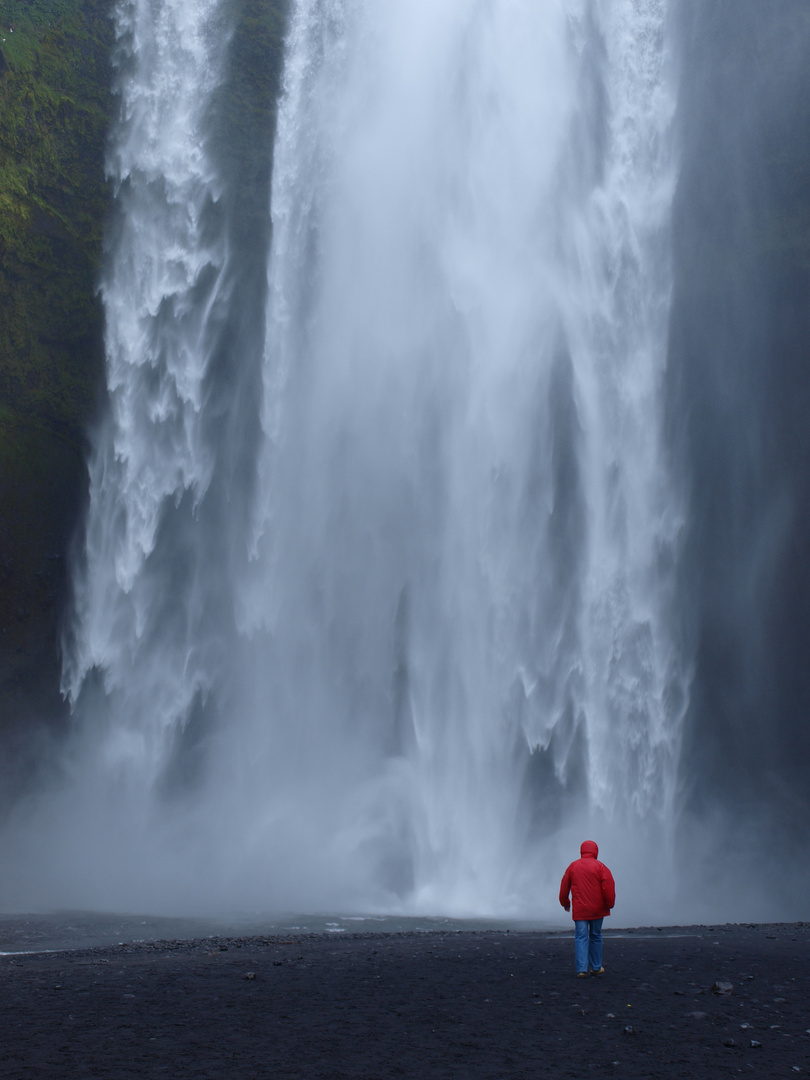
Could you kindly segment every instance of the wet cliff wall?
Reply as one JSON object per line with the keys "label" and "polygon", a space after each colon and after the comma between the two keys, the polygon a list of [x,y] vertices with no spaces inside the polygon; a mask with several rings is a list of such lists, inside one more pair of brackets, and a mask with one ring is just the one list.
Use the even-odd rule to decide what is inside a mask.
{"label": "wet cliff wall", "polygon": [[[0,8],[0,396],[0,760],[0,805],[10,800],[50,756],[43,748],[66,729],[70,718],[60,692],[60,642],[64,612],[69,604],[68,553],[78,539],[87,487],[86,460],[95,421],[104,408],[103,313],[97,290],[105,237],[116,227],[114,195],[104,173],[108,130],[116,112],[114,3],[110,0],[8,0]],[[286,4],[272,0],[239,0],[230,6],[228,76],[215,102],[217,140],[228,160],[229,198],[246,250],[266,253],[272,136],[281,67]]]}
{"label": "wet cliff wall", "polygon": [[0,83],[0,719],[13,790],[39,755],[43,733],[66,719],[59,691],[58,625],[66,590],[65,555],[83,502],[85,439],[103,384],[102,314],[95,287],[111,196],[104,177],[105,136],[112,107],[110,56],[113,38],[108,0],[40,0],[5,3],[2,8]]}
{"label": "wet cliff wall", "polygon": [[680,771],[684,807],[703,833],[711,833],[736,848],[759,844],[764,832],[775,850],[782,842],[788,850],[806,833],[810,771],[810,436],[810,75],[805,61],[810,41],[810,10],[797,0],[688,2],[678,8],[681,38],[679,115],[681,170],[674,212],[675,270],[667,392],[672,454],[684,480],[686,520],[680,582],[685,647],[694,655],[694,676]]}

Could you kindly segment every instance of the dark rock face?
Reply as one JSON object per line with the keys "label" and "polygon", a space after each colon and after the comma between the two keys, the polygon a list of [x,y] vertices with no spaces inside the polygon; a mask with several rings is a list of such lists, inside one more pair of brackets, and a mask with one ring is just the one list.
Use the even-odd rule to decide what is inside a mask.
{"label": "dark rock face", "polygon": [[752,0],[706,4],[690,0],[679,8],[681,37],[679,118],[682,166],[674,213],[675,281],[667,394],[673,471],[682,476],[686,525],[680,589],[685,647],[695,656],[695,673],[681,767],[684,807],[699,821],[719,811],[729,835],[748,842],[752,833],[769,833],[789,846],[806,827],[810,733],[810,510],[810,440],[807,436],[810,374],[810,78],[805,61],[810,41],[810,12],[801,0],[764,5]]}
{"label": "dark rock face", "polygon": [[105,138],[111,105],[109,56],[112,43],[109,0],[56,1],[34,5],[13,2],[4,6],[4,54],[0,72],[0,381],[0,761],[0,807],[12,798],[47,757],[45,743],[63,726],[67,713],[59,692],[59,619],[66,595],[66,554],[83,504],[85,435],[103,386],[102,315],[95,288],[110,197],[104,175]]}

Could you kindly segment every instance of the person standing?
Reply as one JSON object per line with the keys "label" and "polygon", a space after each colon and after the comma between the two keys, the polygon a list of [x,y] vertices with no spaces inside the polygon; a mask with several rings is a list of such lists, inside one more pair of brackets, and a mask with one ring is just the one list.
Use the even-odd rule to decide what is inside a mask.
{"label": "person standing", "polygon": [[559,897],[561,904],[567,912],[573,907],[572,917],[575,923],[575,957],[577,977],[586,978],[589,968],[593,974],[600,975],[605,971],[602,962],[602,919],[609,915],[615,903],[615,884],[610,869],[598,859],[598,845],[593,841],[584,841],[580,848],[580,859],[571,863],[564,874],[561,883]]}

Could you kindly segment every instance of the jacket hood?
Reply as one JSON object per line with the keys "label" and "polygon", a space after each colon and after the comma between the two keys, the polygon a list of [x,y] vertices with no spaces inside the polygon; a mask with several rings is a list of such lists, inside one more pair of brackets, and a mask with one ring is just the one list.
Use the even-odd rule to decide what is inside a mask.
{"label": "jacket hood", "polygon": [[591,857],[596,858],[598,855],[598,845],[593,841],[589,840],[582,843],[580,849],[580,853],[581,857]]}

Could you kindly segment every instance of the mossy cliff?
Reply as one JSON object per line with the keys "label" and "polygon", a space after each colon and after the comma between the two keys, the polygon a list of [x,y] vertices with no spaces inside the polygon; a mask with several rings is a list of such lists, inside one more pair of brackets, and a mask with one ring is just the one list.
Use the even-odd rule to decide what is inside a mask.
{"label": "mossy cliff", "polygon": [[[66,594],[68,556],[86,496],[86,434],[104,395],[103,314],[97,292],[106,226],[114,209],[104,167],[107,137],[116,106],[112,91],[113,0],[1,0],[0,7],[0,551],[0,755],[20,761],[7,750],[16,746],[32,759],[39,755],[36,732],[59,730],[67,716],[59,691],[59,625]],[[267,235],[271,141],[282,60],[286,4],[277,0],[237,0],[229,6],[234,20],[229,76],[214,105],[215,141],[230,174],[234,227],[253,241]]]}
{"label": "mossy cliff", "polygon": [[102,317],[96,286],[110,196],[104,173],[105,140],[112,108],[110,58],[113,35],[109,0],[6,0],[0,7],[0,349],[0,718],[6,745],[37,752],[31,738],[33,720],[52,722],[65,714],[59,694],[58,619],[65,585],[67,548],[82,501],[86,429],[103,387]]}

